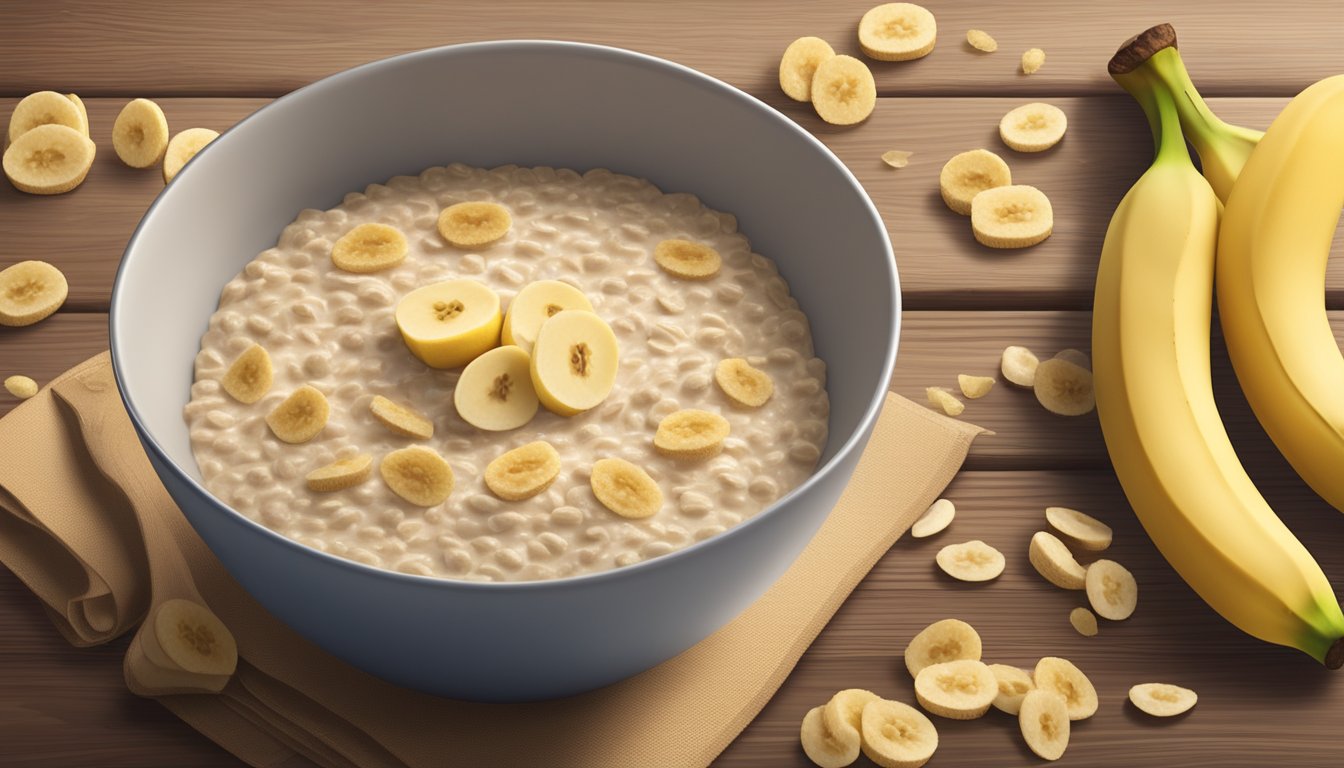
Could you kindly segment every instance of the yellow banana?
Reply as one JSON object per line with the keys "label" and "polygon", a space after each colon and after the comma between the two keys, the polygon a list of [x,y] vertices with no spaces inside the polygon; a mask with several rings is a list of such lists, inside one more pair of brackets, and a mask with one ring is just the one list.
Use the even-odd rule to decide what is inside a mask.
{"label": "yellow banana", "polygon": [[1097,408],[1107,448],[1119,481],[1148,535],[1175,570],[1209,605],[1244,632],[1266,641],[1301,649],[1332,669],[1344,665],[1344,617],[1330,584],[1308,552],[1276,516],[1240,465],[1217,411],[1211,387],[1209,333],[1220,202],[1189,159],[1172,94],[1151,82],[1149,73],[1131,70],[1112,75],[1142,103],[1157,142],[1157,159],[1120,202],[1107,231],[1099,265],[1093,317],[1092,340]]}

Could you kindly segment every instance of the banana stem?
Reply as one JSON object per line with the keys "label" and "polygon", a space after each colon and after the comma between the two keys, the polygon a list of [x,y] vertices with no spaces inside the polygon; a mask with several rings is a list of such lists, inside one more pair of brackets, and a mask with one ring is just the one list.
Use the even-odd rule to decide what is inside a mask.
{"label": "banana stem", "polygon": [[1155,84],[1153,74],[1141,68],[1126,73],[1113,75],[1114,79],[1135,98],[1147,118],[1154,141],[1155,162],[1174,162],[1177,155],[1189,160],[1175,99],[1169,90]]}

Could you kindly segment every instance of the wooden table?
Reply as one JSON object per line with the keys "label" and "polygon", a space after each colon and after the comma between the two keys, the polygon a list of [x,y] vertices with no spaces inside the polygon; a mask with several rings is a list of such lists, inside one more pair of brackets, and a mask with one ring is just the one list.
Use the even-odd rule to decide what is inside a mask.
{"label": "wooden table", "polygon": [[[1344,16],[1336,2],[1227,0],[1183,3],[1177,10],[1158,0],[1103,4],[1024,0],[1008,4],[928,0],[942,31],[937,50],[918,63],[872,63],[881,98],[873,118],[857,128],[834,129],[779,93],[775,75],[779,54],[790,40],[811,33],[857,56],[854,31],[867,2],[752,1],[388,2],[94,2],[11,0],[0,6],[0,116],[24,94],[41,88],[80,93],[87,103],[99,157],[82,189],[57,198],[29,198],[0,183],[0,265],[33,257],[56,263],[70,278],[70,300],[58,315],[34,327],[0,332],[0,377],[21,371],[42,381],[106,347],[106,310],[117,260],[136,221],[162,186],[158,173],[121,167],[110,146],[111,121],[129,97],[154,97],[175,130],[198,125],[222,130],[278,95],[354,64],[417,48],[476,40],[532,36],[606,43],[667,57],[728,81],[782,110],[824,140],[863,182],[887,221],[896,250],[907,310],[892,390],[919,400],[926,385],[952,385],[957,373],[991,373],[1005,344],[1023,344],[1047,356],[1064,347],[1087,348],[1094,269],[1110,211],[1149,160],[1150,142],[1140,111],[1105,76],[1104,64],[1118,43],[1155,22],[1173,21],[1194,79],[1225,118],[1264,128],[1289,96],[1323,76],[1344,71]],[[899,655],[910,636],[934,619],[958,615],[980,628],[987,660],[1030,666],[1041,655],[1069,656],[1093,677],[1103,701],[1095,718],[1075,725],[1066,766],[1339,765],[1344,685],[1302,654],[1261,644],[1237,632],[1200,603],[1145,540],[1109,468],[1095,417],[1060,419],[1044,413],[1029,394],[1002,385],[964,414],[998,434],[978,440],[964,469],[946,493],[960,508],[952,530],[932,540],[899,542],[855,592],[766,708],[716,763],[722,766],[808,766],[796,736],[801,715],[842,687],[865,687],[908,702],[914,695]],[[233,766],[239,763],[159,708],[123,689],[120,660],[126,643],[76,651],[59,640],[33,597],[6,571],[0,574],[0,764],[7,766]],[[1047,586],[1027,564],[1026,548],[1048,505],[1070,505],[1102,517],[1117,529],[1112,555],[1136,572],[1142,597],[1136,616],[1087,639],[1073,632],[1066,617],[1081,597]],[[944,209],[937,191],[937,171],[951,154],[984,145],[1006,156],[1018,180],[1044,188],[1056,205],[1057,231],[1044,245],[1022,252],[996,253],[975,245],[965,220]],[[1255,424],[1220,350],[1215,352],[1216,389],[1239,454],[1268,495],[1341,587],[1344,579],[1344,519],[1306,491]],[[1039,763],[1022,745],[1015,720],[992,712],[978,722],[937,721],[943,743],[933,765],[1000,766]],[[995,137],[998,118],[1009,109],[1030,100],[1049,100],[1069,113],[1070,134],[1060,147],[1036,157],[1007,152]],[[1008,554],[1007,572],[989,585],[967,586],[942,577],[931,561],[938,546],[971,538],[982,538]],[[1129,685],[1154,679],[1183,683],[1201,693],[1198,709],[1172,722],[1147,719],[1124,701]],[[971,26],[990,31],[1001,45],[992,56],[971,51],[962,37]],[[1336,259],[1328,272],[1327,303],[1344,311],[1344,265]],[[1046,67],[1030,78],[1017,72],[1020,52],[1035,45],[1047,51]],[[915,152],[909,167],[893,172],[878,156],[893,147]],[[0,393],[0,414],[14,401]]]}

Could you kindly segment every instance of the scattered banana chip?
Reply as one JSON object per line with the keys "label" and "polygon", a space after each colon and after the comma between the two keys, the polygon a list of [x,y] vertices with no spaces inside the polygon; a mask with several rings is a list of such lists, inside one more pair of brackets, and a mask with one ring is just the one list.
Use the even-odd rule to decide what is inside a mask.
{"label": "scattered banana chip", "polygon": [[822,721],[826,731],[839,736],[847,743],[851,738],[856,739],[861,738],[862,720],[862,712],[869,703],[881,699],[875,693],[862,689],[845,689],[835,693],[823,708]]}
{"label": "scattered banana chip", "polygon": [[937,29],[934,15],[922,6],[910,3],[889,3],[874,7],[864,14],[859,23],[858,36],[861,50],[871,58],[883,61],[901,61],[917,59],[929,54],[935,46]]}
{"label": "scattered banana chip", "polygon": [[824,61],[817,67],[811,87],[812,103],[817,113],[825,122],[835,125],[851,125],[861,122],[870,116],[876,105],[876,86],[871,72],[862,61],[847,55],[838,55]]}
{"label": "scattered banana chip", "polygon": [[407,239],[401,231],[389,225],[377,223],[366,223],[354,227],[334,243],[331,254],[332,262],[337,268],[347,272],[363,274],[376,272],[396,266],[403,262],[409,250]]}
{"label": "scattered banana chip", "polygon": [[790,98],[800,102],[809,102],[811,98],[811,86],[817,68],[822,62],[835,56],[835,52],[827,42],[817,37],[808,36],[799,38],[791,43],[785,50],[781,58],[779,69],[779,82],[784,93]]}
{"label": "scattered banana chip", "polygon": [[1029,247],[1047,239],[1053,231],[1053,213],[1051,203],[1044,193],[1031,185],[1007,185],[985,190],[971,200],[971,222],[975,239],[985,246],[998,249],[1013,249]]}
{"label": "scattered banana chip", "polygon": [[1054,355],[1054,358],[1068,361],[1080,367],[1090,371],[1091,369],[1091,360],[1087,354],[1077,349],[1068,348],[1060,351]]}
{"label": "scattered banana chip", "polygon": [[540,403],[553,413],[564,416],[573,416],[597,406],[611,393],[618,370],[619,352],[616,337],[609,325],[594,313],[578,310],[565,310],[546,321],[539,331],[530,360],[530,377]]}
{"label": "scattered banana chip", "polygon": [[915,693],[919,704],[930,713],[951,719],[964,720],[978,718],[985,714],[998,694],[998,681],[987,665],[977,660],[956,660],[927,666],[915,678]]}
{"label": "scattered banana chip", "polygon": [[972,211],[972,201],[979,193],[992,188],[1012,185],[1011,169],[999,155],[984,149],[974,149],[955,155],[947,161],[940,172],[939,181],[941,196],[948,207],[956,213],[969,216]]}
{"label": "scattered banana chip", "polygon": [[440,214],[437,223],[438,232],[448,243],[461,248],[475,248],[493,243],[505,236],[511,227],[512,219],[508,210],[499,204],[488,202],[464,202],[447,207]]}
{"label": "scattered banana chip", "polygon": [[6,176],[14,187],[22,192],[39,195],[63,194],[76,188],[84,181],[96,155],[96,146],[90,139],[78,130],[63,124],[44,124],[26,131],[11,143],[0,162]]}
{"label": "scattered banana chip", "polygon": [[608,458],[594,462],[590,479],[592,490],[599,501],[610,510],[621,517],[636,519],[649,517],[658,512],[663,502],[662,491],[654,480],[641,468],[624,459]]}
{"label": "scattered banana chip", "polygon": [[165,184],[171,182],[187,163],[207,145],[219,136],[218,132],[210,129],[202,128],[189,128],[178,133],[169,142],[164,155],[162,168]]}
{"label": "scattered banana chip", "polygon": [[995,383],[993,377],[958,374],[958,385],[963,395],[969,399],[976,399],[986,396]]}
{"label": "scattered banana chip", "polygon": [[503,345],[514,345],[530,353],[542,325],[553,316],[564,310],[579,310],[594,312],[594,307],[582,291],[567,283],[555,280],[542,280],[530,283],[520,290],[510,303],[504,316],[501,339]]}
{"label": "scattered banana chip", "polygon": [[763,406],[772,396],[774,389],[773,381],[768,374],[750,365],[746,360],[739,358],[729,358],[721,361],[716,367],[714,378],[719,387],[730,400],[740,406],[755,408]]}
{"label": "scattered banana chip", "polygon": [[1054,692],[1062,698],[1066,707],[1068,720],[1080,720],[1090,718],[1098,709],[1098,699],[1095,688],[1086,675],[1073,664],[1067,660],[1055,657],[1044,657],[1038,661],[1033,673],[1033,678],[1036,688]]}
{"label": "scattered banana chip", "polygon": [[518,346],[502,346],[485,352],[467,365],[458,381],[453,394],[455,407],[464,421],[486,431],[505,431],[518,428],[530,422],[539,409],[540,401],[530,374],[531,357]]}
{"label": "scattered banana chip", "polygon": [[1024,697],[1018,714],[1020,730],[1029,748],[1038,756],[1046,760],[1053,761],[1063,756],[1069,741],[1071,726],[1066,704],[1060,696],[1051,691],[1038,689],[1030,692]]}
{"label": "scattered banana chip", "polygon": [[370,402],[370,410],[375,419],[393,433],[401,436],[424,440],[432,438],[434,431],[434,426],[431,420],[410,408],[399,404],[381,395],[377,395]]}
{"label": "scattered banana chip", "polygon": [[700,460],[713,457],[721,451],[724,441],[730,434],[730,423],[719,414],[697,409],[683,409],[669,415],[660,421],[654,439],[654,447],[661,454],[682,459]]}
{"label": "scattered banana chip", "polygon": [[998,47],[997,41],[985,31],[977,29],[969,29],[966,35],[967,42],[973,48],[981,52],[990,53],[997,51]]}
{"label": "scattered banana chip", "polygon": [[237,357],[221,379],[221,386],[227,394],[239,402],[246,404],[255,403],[267,394],[272,387],[274,374],[273,364],[268,353],[262,346],[254,343]]}
{"label": "scattered banana chip", "polygon": [[82,117],[79,107],[69,98],[53,91],[40,91],[28,95],[18,102],[13,110],[8,128],[8,139],[11,144],[24,134],[42,125],[61,125],[87,136],[85,129],[86,122]]}
{"label": "scattered banana chip", "polygon": [[1169,684],[1159,683],[1146,683],[1132,686],[1128,695],[1129,699],[1139,710],[1156,717],[1168,717],[1184,714],[1196,705],[1198,697],[1193,690]]}
{"label": "scattered banana chip", "polygon": [[1096,613],[1104,618],[1112,620],[1124,620],[1131,616],[1137,605],[1137,584],[1131,572],[1115,561],[1103,559],[1095,561],[1086,569],[1085,586],[1089,602]]}
{"label": "scattered banana chip", "polygon": [[1034,386],[1036,373],[1039,363],[1037,356],[1028,349],[1021,346],[1007,346],[1002,353],[1000,369],[1003,376],[1008,381],[1019,386],[1030,388]]}
{"label": "scattered banana chip", "polygon": [[13,396],[20,399],[27,399],[37,394],[39,390],[39,386],[32,378],[22,375],[14,375],[7,377],[4,381],[4,388]]}
{"label": "scattered banana chip", "polygon": [[504,500],[515,501],[530,498],[546,490],[558,475],[561,469],[560,455],[550,443],[543,441],[535,441],[506,452],[489,463],[484,474],[484,482],[493,494]]}
{"label": "scattered banana chip", "polygon": [[1079,634],[1089,637],[1097,635],[1099,630],[1097,619],[1095,615],[1086,608],[1080,607],[1075,607],[1070,613],[1069,619],[1072,626]]}
{"label": "scattered banana chip", "polygon": [[1055,530],[1074,541],[1083,549],[1090,551],[1102,551],[1108,548],[1112,542],[1113,532],[1109,526],[1094,518],[1079,511],[1063,507],[1048,507],[1045,511],[1046,520]]}
{"label": "scattered banana chip", "polygon": [[1031,48],[1023,53],[1021,59],[1021,69],[1023,74],[1030,75],[1040,70],[1045,61],[1045,53],[1042,49],[1036,48]]}
{"label": "scattered banana chip", "polygon": [[1006,145],[1015,151],[1029,153],[1041,152],[1054,146],[1064,137],[1067,127],[1067,117],[1061,109],[1050,104],[1041,102],[1034,102],[1016,108],[1008,112],[1001,120],[999,127],[1000,137]]}
{"label": "scattered banana chip", "polygon": [[882,161],[891,167],[897,169],[906,167],[913,153],[909,151],[899,150],[889,150],[881,156]]}
{"label": "scattered banana chip", "polygon": [[991,705],[1007,714],[1018,715],[1023,698],[1031,691],[1035,689],[1035,685],[1029,673],[1022,669],[1014,666],[999,664],[990,664],[989,668],[996,678],[998,685],[998,693]]}
{"label": "scattered banana chip", "polygon": [[89,125],[87,109],[82,100],[78,95],[72,93],[65,96],[76,106],[80,116],[80,125],[78,129],[87,137],[91,137]]}
{"label": "scattered banana chip", "polygon": [[864,706],[861,721],[861,750],[874,763],[885,768],[918,768],[927,763],[937,749],[939,738],[934,724],[922,713],[907,704],[878,698]]}
{"label": "scattered banana chip", "polygon": [[137,98],[127,103],[115,120],[112,133],[113,147],[120,160],[131,168],[148,168],[158,163],[164,158],[169,142],[169,128],[166,117],[159,105],[149,99]]}
{"label": "scattered banana chip", "polygon": [[[177,598],[164,601],[154,609],[153,633],[155,642],[164,657],[158,663],[190,673],[209,676],[229,676],[237,669],[237,647],[234,637],[224,624],[209,608],[195,601]],[[147,653],[152,662],[159,653]]]}
{"label": "scattered banana chip", "polygon": [[860,736],[858,732],[843,732],[837,735],[827,730],[823,721],[823,707],[819,706],[808,711],[801,724],[800,738],[803,749],[808,758],[820,768],[843,768],[853,763],[857,758],[860,751]]}
{"label": "scattered banana chip", "polygon": [[940,532],[948,527],[955,517],[955,505],[949,499],[937,499],[913,524],[911,528],[911,535],[915,538],[924,538]]}
{"label": "scattered banana chip", "polygon": [[304,384],[292,393],[266,416],[266,422],[277,439],[290,444],[302,443],[311,439],[323,430],[329,417],[330,407],[324,395],[314,387]]}
{"label": "scattered banana chip", "polygon": [[945,619],[933,623],[912,638],[904,653],[905,664],[913,679],[921,670],[930,665],[957,660],[980,660],[982,651],[981,638],[971,625],[958,619]]}
{"label": "scattered banana chip", "polygon": [[965,405],[943,387],[926,387],[926,396],[929,402],[940,409],[946,415],[956,417],[965,411]]}
{"label": "scattered banana chip", "polygon": [[463,366],[498,345],[502,323],[499,295],[482,282],[468,279],[454,279],[420,287],[403,296],[395,309],[395,320],[404,342],[413,355],[431,367],[443,369]]}
{"label": "scattered banana chip", "polygon": [[16,263],[0,271],[0,326],[22,327],[34,324],[50,316],[62,306],[68,295],[68,284],[64,275],[58,268],[44,261],[30,260]]}
{"label": "scattered banana chip", "polygon": [[958,580],[968,582],[981,582],[995,579],[1003,572],[1006,560],[1001,552],[980,540],[974,540],[959,544],[954,544],[943,547],[936,555],[936,563],[946,574]]}
{"label": "scattered banana chip", "polygon": [[380,473],[389,489],[406,501],[416,506],[431,507],[438,505],[448,498],[454,488],[454,475],[448,463],[437,452],[422,446],[413,446],[389,452],[380,463]]}
{"label": "scattered banana chip", "polygon": [[658,243],[654,251],[654,259],[658,266],[672,276],[690,280],[705,280],[716,276],[721,269],[722,261],[720,254],[710,246],[682,239],[668,239]]}
{"label": "scattered banana chip", "polygon": [[1064,589],[1080,590],[1085,588],[1086,569],[1080,565],[1064,543],[1052,534],[1044,531],[1038,531],[1033,535],[1029,547],[1029,560],[1041,576],[1054,585]]}
{"label": "scattered banana chip", "polygon": [[311,471],[306,477],[306,484],[309,490],[320,493],[333,492],[350,488],[363,483],[371,475],[373,458],[368,454],[361,454],[350,458],[339,460]]}
{"label": "scattered banana chip", "polygon": [[1093,387],[1093,376],[1090,371],[1066,360],[1056,357],[1038,364],[1033,386],[1037,399],[1046,410],[1059,415],[1068,416],[1083,415],[1095,410],[1095,397]]}

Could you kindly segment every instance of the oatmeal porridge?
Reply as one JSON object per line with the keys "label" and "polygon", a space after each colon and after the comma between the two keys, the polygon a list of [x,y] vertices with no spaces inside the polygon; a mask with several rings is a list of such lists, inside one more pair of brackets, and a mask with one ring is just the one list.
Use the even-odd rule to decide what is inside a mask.
{"label": "oatmeal porridge", "polygon": [[708,209],[693,194],[665,194],[648,181],[611,172],[507,166],[488,170],[456,164],[372,185],[329,211],[306,210],[226,286],[201,342],[186,420],[205,487],[238,512],[306,546],[372,566],[419,575],[486,581],[539,580],[600,571],[654,558],[723,532],[760,511],[811,475],[826,442],[828,410],[824,363],[814,355],[809,323],[772,260],[753,252],[732,215]]}

